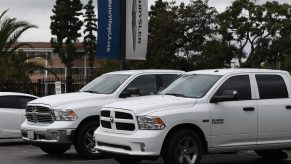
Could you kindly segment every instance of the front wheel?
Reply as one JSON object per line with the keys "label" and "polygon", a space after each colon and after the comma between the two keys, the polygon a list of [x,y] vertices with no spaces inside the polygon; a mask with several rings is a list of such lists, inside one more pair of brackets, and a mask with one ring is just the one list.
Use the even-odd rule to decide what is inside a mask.
{"label": "front wheel", "polygon": [[166,164],[199,164],[201,160],[202,156],[202,146],[201,141],[199,137],[193,130],[187,129],[177,131],[173,136],[172,135],[169,139],[166,144],[167,145],[165,148],[163,157]]}
{"label": "front wheel", "polygon": [[103,157],[102,156],[102,153],[101,153],[94,149],[95,145],[94,132],[97,128],[99,125],[98,120],[92,120],[87,122],[81,126],[79,131],[75,134],[75,143],[74,143],[76,150],[80,155],[81,157],[90,159],[94,158],[94,159]]}

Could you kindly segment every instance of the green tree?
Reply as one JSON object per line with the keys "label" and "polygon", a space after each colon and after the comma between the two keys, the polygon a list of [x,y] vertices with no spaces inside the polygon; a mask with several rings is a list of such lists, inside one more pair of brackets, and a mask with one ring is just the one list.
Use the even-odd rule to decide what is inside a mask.
{"label": "green tree", "polygon": [[216,20],[217,12],[215,8],[211,7],[208,6],[208,1],[206,0],[191,0],[189,5],[181,4],[178,11],[179,17],[178,21],[179,25],[179,28],[181,36],[181,43],[182,51],[186,53],[185,55],[187,55],[190,57],[195,54],[199,51],[201,51],[202,46],[206,43],[207,40],[212,40],[214,36],[215,32]]}
{"label": "green tree", "polygon": [[148,45],[147,60],[144,64],[144,68],[176,68],[175,62],[177,58],[176,55],[178,48],[177,42],[178,42],[177,16],[176,12],[178,8],[172,3],[165,2],[161,0],[157,0],[154,5],[151,6],[151,10],[149,13],[150,18],[149,21],[149,36]]}
{"label": "green tree", "polygon": [[181,33],[178,14],[178,6],[173,2],[169,3],[161,0],[157,0],[154,5],[150,6],[149,17],[150,17],[149,22],[149,31],[148,46],[147,59],[145,62],[139,61],[134,61],[128,62],[127,66],[128,66],[132,69],[136,68],[145,69],[151,68],[162,69],[190,69],[186,63],[188,60],[178,55],[179,49],[183,46],[181,42]]}
{"label": "green tree", "polygon": [[260,49],[263,52],[255,52],[259,55],[256,56],[263,56],[264,58],[271,68],[291,70],[291,62],[289,62],[290,55],[291,49],[290,45],[291,43],[291,6],[288,4],[280,4],[276,2],[268,2],[263,6],[269,11],[268,16],[272,22],[275,22],[274,19],[278,22],[276,26],[278,26],[275,28],[279,29],[275,36],[275,38],[274,36],[270,42],[269,40],[269,44]]}
{"label": "green tree", "polygon": [[[18,40],[24,32],[28,30],[33,28],[37,28],[37,26],[31,24],[25,21],[19,21],[15,18],[4,18],[4,17],[8,10],[6,10],[0,14],[0,57],[4,56],[8,56],[14,54],[18,49],[19,48],[27,45],[29,44],[23,43],[17,43]],[[12,47],[13,45],[13,49]]]}
{"label": "green tree", "polygon": [[[182,3],[179,8],[178,12],[179,16],[179,26],[181,37],[181,43],[180,50],[179,54],[183,54],[184,60],[187,59],[189,63],[188,65],[188,69],[183,69],[186,70],[204,69],[211,68],[219,68],[230,67],[232,59],[237,56],[237,49],[219,36],[217,29],[219,26],[217,17],[218,13],[215,8],[208,5],[208,0],[191,0],[188,6],[186,6]],[[182,63],[185,65],[186,62]]]}
{"label": "green tree", "polygon": [[39,69],[45,69],[43,66],[32,62],[26,62],[31,58],[35,57],[28,57],[24,55],[21,51],[18,51],[18,49],[24,46],[31,46],[24,43],[19,43],[17,42],[19,38],[22,34],[28,30],[33,28],[37,28],[37,26],[31,24],[25,21],[20,21],[15,18],[4,18],[4,17],[8,10],[6,10],[0,14],[0,66],[1,64],[0,71],[0,80],[11,80],[24,79],[29,80],[29,74],[33,73],[34,70]]}
{"label": "green tree", "polygon": [[[252,0],[235,0],[232,4],[227,10],[220,15],[221,33],[225,39],[231,42],[235,42],[240,51],[238,58],[238,60],[241,66],[254,67],[261,67],[261,64],[267,60],[268,54],[264,49],[270,50],[271,45],[281,38],[285,30],[286,32],[286,27],[291,28],[286,24],[290,24],[290,5],[286,4],[280,4],[277,2],[268,2],[262,5],[256,4],[256,1]],[[247,62],[243,63],[243,58],[247,57],[246,61]],[[248,45],[251,48],[248,51]]]}
{"label": "green tree", "polygon": [[91,74],[92,76],[96,52],[97,41],[97,37],[95,36],[95,32],[97,32],[97,20],[94,9],[93,0],[89,0],[87,4],[87,5],[84,6],[85,12],[85,20],[84,18],[85,27],[84,34],[86,34],[84,38],[84,45],[87,55],[88,53],[89,59],[89,66],[91,69]]}
{"label": "green tree", "polygon": [[120,69],[120,61],[118,60],[100,60],[99,62],[100,66],[99,68],[95,70],[93,77],[96,77],[102,75],[102,74],[114,71],[119,71]]}
{"label": "green tree", "polygon": [[0,71],[0,79],[4,81],[19,80],[30,80],[29,77],[32,74],[37,70],[47,70],[51,72],[52,73],[49,69],[46,69],[43,65],[32,62],[28,60],[35,58],[35,56],[31,56],[27,57],[22,51],[19,51],[9,55],[4,55],[0,57],[0,66],[1,64]]}
{"label": "green tree", "polygon": [[[189,71],[194,69],[226,67],[230,67],[232,58],[236,56],[237,52],[236,48],[232,45],[217,37],[217,13],[216,9],[208,6],[208,1],[204,0],[191,0],[187,6],[183,2],[179,7],[174,3],[165,2],[161,0],[157,0],[153,6],[151,6],[149,25],[149,37],[147,58],[147,62],[135,62],[139,68],[160,68],[179,69]],[[133,66],[133,64],[127,64]],[[214,61],[218,64],[213,63]]]}
{"label": "green tree", "polygon": [[235,55],[236,56],[238,52],[238,51],[236,47],[232,45],[229,45],[225,42],[224,42],[217,40],[211,40],[213,41],[208,41],[204,44],[201,46],[202,52],[198,55],[196,55],[191,58],[192,63],[194,63],[194,69],[207,69],[226,68],[230,68],[232,63],[231,63]]}
{"label": "green tree", "polygon": [[81,10],[83,9],[83,6],[80,0],[56,0],[56,5],[55,3],[54,8],[52,11],[54,15],[52,16],[51,17],[51,23],[50,27],[51,31],[51,34],[56,36],[56,39],[51,38],[51,43],[55,50],[59,55],[62,61],[65,65],[67,68],[68,72],[68,76],[72,76],[72,71],[71,69],[73,65],[72,62],[78,55],[76,52],[76,48],[75,43],[78,43],[78,38],[82,35],[79,31],[83,25],[83,23],[79,18],[82,14]]}

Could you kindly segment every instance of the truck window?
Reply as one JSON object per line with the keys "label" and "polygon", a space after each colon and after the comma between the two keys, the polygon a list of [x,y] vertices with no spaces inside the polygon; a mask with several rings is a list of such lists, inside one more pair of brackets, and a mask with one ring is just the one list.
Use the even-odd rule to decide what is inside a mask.
{"label": "truck window", "polygon": [[145,95],[149,95],[156,94],[157,92],[156,79],[155,75],[141,75],[132,81],[127,87],[128,88],[136,88],[140,90],[140,94],[141,96]]}
{"label": "truck window", "polygon": [[175,80],[179,75],[175,74],[162,74],[160,75],[156,75],[157,81],[157,87],[158,89],[157,88],[158,91],[163,89]]}
{"label": "truck window", "polygon": [[211,88],[221,77],[222,76],[212,75],[203,75],[196,74],[192,75],[184,75],[179,78],[170,84],[170,85],[160,92],[160,94],[168,95],[172,95],[181,97],[196,98],[200,98],[204,96]]}
{"label": "truck window", "polygon": [[219,96],[223,94],[223,91],[228,90],[235,90],[238,92],[236,100],[251,100],[251,89],[249,75],[237,75],[239,76],[235,76],[231,77],[225,81],[216,93],[216,95],[218,95]]}
{"label": "truck window", "polygon": [[260,99],[271,99],[284,98],[288,98],[288,93],[286,85],[283,79],[280,75],[255,75],[258,86],[259,93],[260,97]]}
{"label": "truck window", "polygon": [[101,76],[100,76],[85,86],[79,91],[84,92],[86,92],[100,94],[111,94],[115,92],[131,75],[121,74],[105,74]]}

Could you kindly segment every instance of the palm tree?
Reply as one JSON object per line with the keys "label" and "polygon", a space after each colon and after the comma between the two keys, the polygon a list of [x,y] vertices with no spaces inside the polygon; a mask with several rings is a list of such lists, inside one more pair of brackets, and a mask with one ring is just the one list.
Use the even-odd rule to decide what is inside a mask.
{"label": "palm tree", "polygon": [[11,80],[22,79],[29,80],[29,74],[33,73],[34,70],[39,69],[47,69],[42,65],[31,62],[27,62],[31,58],[35,57],[26,57],[22,51],[18,51],[18,49],[24,46],[32,46],[25,43],[19,43],[17,42],[19,38],[23,33],[29,29],[33,28],[37,28],[37,26],[31,24],[25,21],[20,21],[15,18],[4,18],[4,16],[8,10],[5,10],[0,16],[0,80]]}
{"label": "palm tree", "polygon": [[[28,60],[35,58],[35,56],[31,56],[27,57],[22,51],[18,51],[17,53],[13,53],[10,55],[6,55],[0,56],[0,78],[2,81],[21,80],[29,80],[29,75],[33,73],[36,70],[46,70],[46,69],[43,65],[35,63],[36,62],[31,62]],[[39,56],[37,57],[41,57],[43,56]],[[47,71],[51,72],[50,70]]]}
{"label": "palm tree", "polygon": [[[23,33],[29,29],[33,28],[37,28],[37,26],[31,24],[25,21],[19,21],[15,18],[3,18],[5,14],[6,14],[8,10],[5,10],[0,16],[0,55],[10,55],[14,53],[17,49],[22,47],[26,45],[25,43],[17,44],[17,42],[19,38]],[[13,48],[12,47],[11,49],[12,45],[14,45]]]}

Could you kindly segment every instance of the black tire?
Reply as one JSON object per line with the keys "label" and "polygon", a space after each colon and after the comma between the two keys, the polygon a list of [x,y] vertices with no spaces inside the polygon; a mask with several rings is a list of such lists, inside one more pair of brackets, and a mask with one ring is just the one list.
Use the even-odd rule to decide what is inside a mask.
{"label": "black tire", "polygon": [[98,152],[93,149],[95,146],[94,132],[97,128],[99,125],[99,121],[97,120],[90,120],[82,125],[79,129],[75,135],[74,145],[76,150],[81,157],[89,159],[97,159],[102,157],[103,155],[102,153]]}
{"label": "black tire", "polygon": [[53,155],[61,155],[67,151],[68,149],[69,151],[70,146],[64,146],[66,147],[58,148],[45,147],[41,147],[41,150],[48,154]]}
{"label": "black tire", "polygon": [[123,164],[138,164],[142,161],[141,160],[133,158],[127,157],[114,157],[114,158],[118,163]]}
{"label": "black tire", "polygon": [[284,150],[280,149],[275,149],[273,150],[255,150],[256,154],[264,158],[273,159],[286,159],[288,158],[288,154],[282,151]]}
{"label": "black tire", "polygon": [[[166,142],[166,146],[163,152],[164,163],[169,164],[200,164],[202,157],[203,153],[202,148],[202,143],[200,138],[193,130],[187,129],[183,129],[174,133]],[[190,162],[189,161],[190,159],[194,160]]]}

